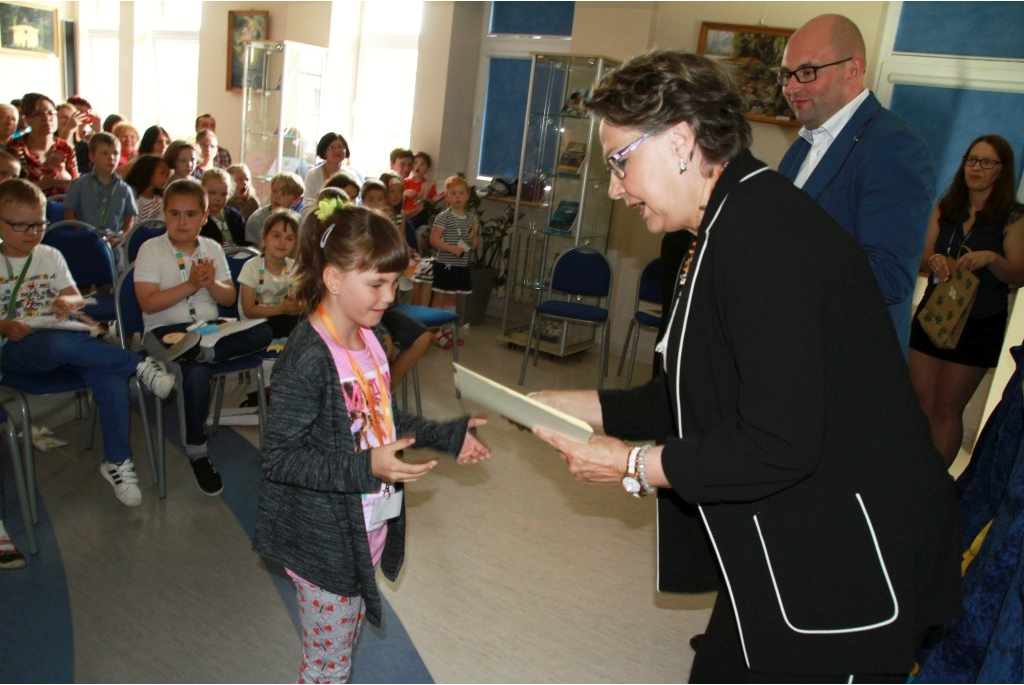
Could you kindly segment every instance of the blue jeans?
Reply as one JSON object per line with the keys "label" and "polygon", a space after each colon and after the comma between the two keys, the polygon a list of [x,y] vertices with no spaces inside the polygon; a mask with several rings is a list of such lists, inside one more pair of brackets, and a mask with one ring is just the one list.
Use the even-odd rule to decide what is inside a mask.
{"label": "blue jeans", "polygon": [[137,352],[124,350],[91,337],[86,332],[57,330],[40,330],[17,342],[8,340],[2,350],[2,369],[26,374],[43,374],[59,370],[66,370],[76,374],[92,392],[98,409],[106,462],[120,463],[132,456],[129,441],[129,413],[130,403],[127,379],[134,374],[141,357]]}
{"label": "blue jeans", "polygon": [[[205,445],[207,438],[204,432],[204,424],[209,411],[211,389],[210,385],[215,369],[211,364],[189,361],[180,364],[183,384],[182,389],[185,413],[185,425],[186,451],[190,457],[205,454],[205,450],[188,449]],[[244,356],[265,350],[274,337],[269,325],[264,323],[225,337],[215,343],[213,364]],[[182,324],[156,328],[151,332],[160,340],[166,333],[185,330],[189,324]]]}

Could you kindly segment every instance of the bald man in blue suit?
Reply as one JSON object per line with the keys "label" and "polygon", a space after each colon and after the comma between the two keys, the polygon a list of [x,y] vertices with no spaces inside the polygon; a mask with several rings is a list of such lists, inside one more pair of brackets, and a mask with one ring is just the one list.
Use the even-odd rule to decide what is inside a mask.
{"label": "bald man in blue suit", "polygon": [[786,47],[779,76],[784,94],[803,127],[779,166],[779,171],[814,198],[864,249],[887,305],[903,352],[907,355],[913,297],[928,220],[933,205],[936,179],[932,158],[923,140],[904,120],[881,106],[876,97],[863,86],[866,66],[864,40],[853,22],[839,15],[822,15],[807,22],[791,36]]}

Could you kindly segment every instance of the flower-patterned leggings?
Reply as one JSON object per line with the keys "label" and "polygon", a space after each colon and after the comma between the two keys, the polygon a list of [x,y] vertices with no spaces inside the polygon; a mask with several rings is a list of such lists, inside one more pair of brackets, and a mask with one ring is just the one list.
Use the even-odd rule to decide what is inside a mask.
{"label": "flower-patterned leggings", "polygon": [[347,597],[333,594],[301,578],[289,570],[288,574],[296,586],[302,631],[303,661],[298,679],[298,683],[343,683],[348,681],[351,669],[351,656],[364,616],[364,600],[361,596]]}

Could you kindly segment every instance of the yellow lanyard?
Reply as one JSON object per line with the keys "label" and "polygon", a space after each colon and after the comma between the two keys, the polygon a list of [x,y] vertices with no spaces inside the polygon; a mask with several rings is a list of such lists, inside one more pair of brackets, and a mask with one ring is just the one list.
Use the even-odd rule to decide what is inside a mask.
{"label": "yellow lanyard", "polygon": [[378,441],[378,446],[386,445],[389,441],[388,428],[394,426],[390,392],[387,381],[370,346],[363,337],[363,328],[359,327],[359,333],[374,364],[381,395],[381,400],[379,405],[373,401],[374,396],[371,388],[362,370],[343,343],[332,321],[322,303],[317,307],[317,313],[331,336],[345,353],[356,377],[357,382],[363,394],[369,414],[371,427]]}
{"label": "yellow lanyard", "polygon": [[[183,284],[188,281],[188,274],[186,270],[186,266],[184,256],[181,251],[176,251],[176,258]],[[193,322],[197,322],[198,320],[196,311],[193,302],[192,294],[186,298],[187,307],[188,305],[189,315]],[[194,252],[198,250],[200,242],[196,241]]]}

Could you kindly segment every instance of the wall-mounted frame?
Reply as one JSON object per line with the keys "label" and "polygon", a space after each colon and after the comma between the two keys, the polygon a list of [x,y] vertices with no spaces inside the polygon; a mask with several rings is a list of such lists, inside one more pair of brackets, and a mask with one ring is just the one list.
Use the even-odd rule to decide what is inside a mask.
{"label": "wall-mounted frame", "polygon": [[252,41],[265,40],[269,38],[269,11],[228,11],[228,53],[226,79],[226,90],[241,92],[243,84],[245,49],[245,43]]}
{"label": "wall-mounted frame", "polygon": [[0,48],[30,54],[45,56],[57,56],[59,52],[59,27],[56,9],[33,6],[24,3],[0,2]]}
{"label": "wall-mounted frame", "polygon": [[799,126],[776,80],[775,73],[780,67],[785,45],[794,29],[702,22],[700,31],[697,52],[718,63],[729,71],[743,98],[744,111],[749,120],[788,126]]}

